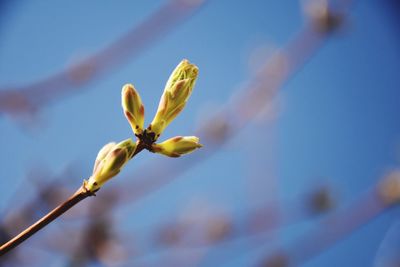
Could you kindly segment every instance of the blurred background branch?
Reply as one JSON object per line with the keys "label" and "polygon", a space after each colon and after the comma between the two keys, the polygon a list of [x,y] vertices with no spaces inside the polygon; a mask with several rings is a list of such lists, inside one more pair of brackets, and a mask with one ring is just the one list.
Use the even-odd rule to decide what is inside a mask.
{"label": "blurred background branch", "polygon": [[[153,15],[132,30],[134,46],[114,45],[100,51],[98,60],[83,59],[80,63],[62,71],[67,84],[56,90],[30,90],[31,86],[2,90],[1,93],[24,92],[33,99],[31,112],[57,101],[52,110],[66,114],[62,106],[74,107],[62,101],[63,95],[109,74],[111,83],[104,79],[99,87],[121,86],[132,79],[121,67],[120,76],[111,73],[124,62],[137,73],[133,81],[144,86],[149,99],[162,86],[157,77],[164,71],[162,62],[187,57],[200,64],[199,89],[195,89],[194,107],[200,110],[200,118],[196,124],[192,116],[184,115],[181,120],[185,126],[196,125],[196,133],[205,145],[204,150],[188,158],[175,161],[151,159],[147,162],[138,160],[137,165],[123,173],[116,184],[99,192],[96,203],[90,201],[69,215],[28,247],[10,257],[5,265],[23,266],[30,257],[29,266],[41,266],[50,260],[62,266],[231,266],[278,266],[362,266],[370,264],[376,250],[396,212],[389,200],[398,195],[393,184],[384,190],[372,177],[388,165],[397,165],[398,159],[393,152],[400,129],[397,125],[398,95],[394,89],[398,83],[393,73],[397,65],[391,60],[396,42],[391,39],[390,30],[378,18],[378,3],[358,3],[350,21],[348,14],[351,1],[328,1],[319,0],[276,4],[256,2],[244,4],[210,1],[200,14],[185,25],[179,22],[205,4],[201,1],[171,1],[155,7]],[[100,93],[80,96],[93,109],[102,102],[102,110],[88,111],[78,104],[77,111],[60,118],[68,126],[62,128],[57,120],[51,128],[51,133],[43,131],[43,139],[72,142],[61,146],[70,146],[58,162],[47,159],[53,167],[72,158],[83,157],[84,167],[93,155],[90,149],[111,136],[126,135],[117,117],[107,106],[107,100],[100,99]],[[42,211],[54,205],[58,196],[72,183],[61,176],[39,180],[37,190],[30,194],[35,201],[20,201],[28,203],[21,214],[4,213],[2,235],[7,236],[17,222],[29,223]],[[265,56],[249,40],[250,34],[269,33],[277,43]],[[258,173],[259,181],[249,179],[243,159],[255,161],[248,168],[272,166],[278,170],[276,175]],[[152,50],[154,54],[146,54],[133,66],[129,61],[179,24],[180,28]],[[100,128],[93,144],[74,140],[75,133],[83,141],[85,133],[95,125]],[[50,197],[39,193],[50,183],[66,184],[61,191]],[[242,56],[252,69],[243,75],[243,59],[232,60],[245,45],[254,54]],[[13,135],[5,124],[3,139],[32,144],[35,140]],[[244,183],[253,183],[259,194],[255,198],[243,197]],[[349,246],[370,256],[366,257],[348,256]],[[154,69],[154,75],[139,80],[141,67],[144,73]],[[317,184],[334,184],[341,194],[328,186],[316,187],[313,180],[317,176]],[[190,205],[196,196],[208,200],[200,205]],[[265,181],[276,179],[277,186],[271,189]],[[13,158],[19,158],[8,145],[3,145]],[[276,132],[277,140],[267,140],[271,130]],[[44,152],[33,145],[33,149],[39,158]],[[89,151],[76,155],[79,147],[86,147]],[[339,37],[321,48],[332,35]],[[19,192],[26,190],[25,182],[20,182]],[[369,186],[374,189],[363,194],[360,190]],[[11,98],[3,98],[6,104],[13,106]],[[384,46],[378,56],[371,52]],[[244,153],[243,144],[253,142]],[[70,124],[71,117],[83,122]],[[381,214],[380,218],[366,225],[373,218]],[[305,17],[297,17],[301,8]],[[265,122],[269,127],[256,127]],[[40,136],[38,146],[44,147]],[[209,100],[224,104],[209,104]],[[82,179],[80,171],[75,180]],[[55,234],[57,241],[48,236]],[[94,119],[88,123],[86,116]],[[9,173],[6,165],[3,173]],[[357,230],[358,236],[350,235]],[[49,155],[58,155],[50,150]],[[347,237],[345,242],[336,242]],[[114,98],[110,92],[106,97]]]}
{"label": "blurred background branch", "polygon": [[22,86],[8,86],[0,90],[0,112],[6,114],[14,116],[19,115],[31,116],[45,106],[55,101],[61,101],[67,95],[83,89],[88,89],[87,85],[88,83],[100,78],[120,65],[137,57],[140,53],[154,45],[157,41],[166,35],[181,23],[204,4],[203,1],[181,0],[168,0],[161,7],[139,24],[134,27],[125,34],[98,52],[88,55],[82,60],[77,63],[73,64],[58,72],[41,80]]}

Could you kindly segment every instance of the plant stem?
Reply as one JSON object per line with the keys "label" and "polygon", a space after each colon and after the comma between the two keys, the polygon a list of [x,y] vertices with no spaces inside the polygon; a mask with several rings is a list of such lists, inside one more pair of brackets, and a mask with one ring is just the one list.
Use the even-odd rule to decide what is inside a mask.
{"label": "plant stem", "polygon": [[63,203],[58,206],[36,222],[27,228],[15,237],[1,246],[0,249],[0,256],[2,256],[11,250],[16,247],[27,239],[50,223],[82,200],[90,196],[95,195],[89,191],[82,185],[70,198]]}
{"label": "plant stem", "polygon": [[[16,247],[37,232],[53,221],[75,205],[84,199],[95,194],[87,189],[86,188],[84,183],[70,198],[63,203],[58,206],[36,222],[27,228],[15,237],[4,244],[0,246],[0,257]],[[136,149],[131,158],[132,158],[143,150],[146,149],[150,149],[151,145],[154,141],[150,143],[143,142],[142,140],[138,140]]]}

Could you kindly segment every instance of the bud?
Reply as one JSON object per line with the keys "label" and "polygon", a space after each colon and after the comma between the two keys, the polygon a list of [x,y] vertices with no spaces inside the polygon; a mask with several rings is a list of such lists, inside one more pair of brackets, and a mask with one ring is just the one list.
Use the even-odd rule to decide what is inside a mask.
{"label": "bud", "polygon": [[99,189],[106,182],[113,177],[119,173],[122,168],[129,160],[133,154],[136,148],[136,144],[131,139],[127,139],[117,144],[113,143],[110,143],[104,146],[99,152],[95,162],[94,170],[92,175],[86,183],[86,187],[90,192],[94,192]]}
{"label": "bud", "polygon": [[197,78],[198,73],[198,69],[196,65],[190,63],[190,62],[184,58],[172,73],[167,82],[159,104],[157,112],[152,122],[148,128],[148,131],[154,133],[156,140],[159,136],[168,125],[182,110],[185,106],[187,101],[191,94]]}
{"label": "bud", "polygon": [[141,100],[140,96],[132,84],[126,84],[122,89],[122,105],[124,113],[132,128],[133,132],[137,135],[141,134],[143,130],[144,120],[144,107]]}
{"label": "bud", "polygon": [[93,173],[95,173],[97,168],[99,164],[107,155],[116,145],[116,143],[115,142],[111,142],[103,146],[101,150],[99,151],[97,156],[95,162],[93,170]]}
{"label": "bud", "polygon": [[157,144],[153,144],[152,147],[153,152],[162,154],[171,157],[180,157],[181,155],[189,153],[198,148],[202,147],[202,146],[199,142],[199,138],[198,138],[194,136],[176,136],[178,137],[171,138],[161,143]]}

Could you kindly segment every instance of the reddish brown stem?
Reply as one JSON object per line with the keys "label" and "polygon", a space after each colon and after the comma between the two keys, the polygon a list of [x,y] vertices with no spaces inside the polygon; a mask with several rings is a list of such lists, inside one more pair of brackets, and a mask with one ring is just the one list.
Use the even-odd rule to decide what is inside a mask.
{"label": "reddish brown stem", "polygon": [[71,208],[82,200],[90,196],[95,195],[89,191],[82,185],[68,200],[58,206],[36,222],[12,239],[4,244],[0,248],[0,256],[2,256],[16,247],[37,232]]}
{"label": "reddish brown stem", "polygon": [[[30,226],[18,235],[9,241],[4,244],[0,246],[0,256],[5,254],[20,244],[60,216],[65,212],[84,199],[90,196],[94,196],[94,193],[86,189],[85,184],[83,184],[70,198],[51,211],[46,215]],[[154,141],[147,143],[140,138],[138,139],[136,149],[131,158],[132,158],[139,153],[144,149],[150,149],[151,145]]]}

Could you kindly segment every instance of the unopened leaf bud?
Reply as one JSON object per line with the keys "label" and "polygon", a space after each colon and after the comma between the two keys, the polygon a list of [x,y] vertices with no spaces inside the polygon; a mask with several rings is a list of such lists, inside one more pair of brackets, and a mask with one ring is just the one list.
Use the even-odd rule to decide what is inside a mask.
{"label": "unopened leaf bud", "polygon": [[143,132],[144,118],[144,107],[141,99],[139,94],[136,90],[132,84],[126,84],[122,89],[122,106],[126,117],[130,124],[135,135],[139,135]]}
{"label": "unopened leaf bud", "polygon": [[93,174],[94,172],[95,174],[97,167],[101,161],[105,158],[110,151],[111,150],[115,147],[116,143],[115,142],[111,142],[103,146],[101,150],[99,151],[97,156],[95,162],[93,170]]}
{"label": "unopened leaf bud", "polygon": [[106,182],[113,177],[118,174],[125,164],[128,162],[135,151],[137,145],[131,139],[127,139],[117,144],[113,143],[109,143],[102,148],[98,154],[92,176],[89,179],[86,184],[86,189],[92,192],[97,191]]}
{"label": "unopened leaf bud", "polygon": [[199,142],[199,138],[198,138],[194,136],[176,136],[178,137],[171,138],[161,143],[157,144],[153,144],[152,147],[153,152],[162,154],[171,157],[179,157],[184,154],[190,153],[196,149],[202,147],[202,146]]}
{"label": "unopened leaf bud", "polygon": [[167,82],[162,96],[161,97],[157,112],[147,131],[154,133],[156,140],[159,136],[172,120],[182,111],[185,106],[187,101],[191,94],[195,84],[198,74],[198,67],[184,58],[179,64],[172,73]]}

